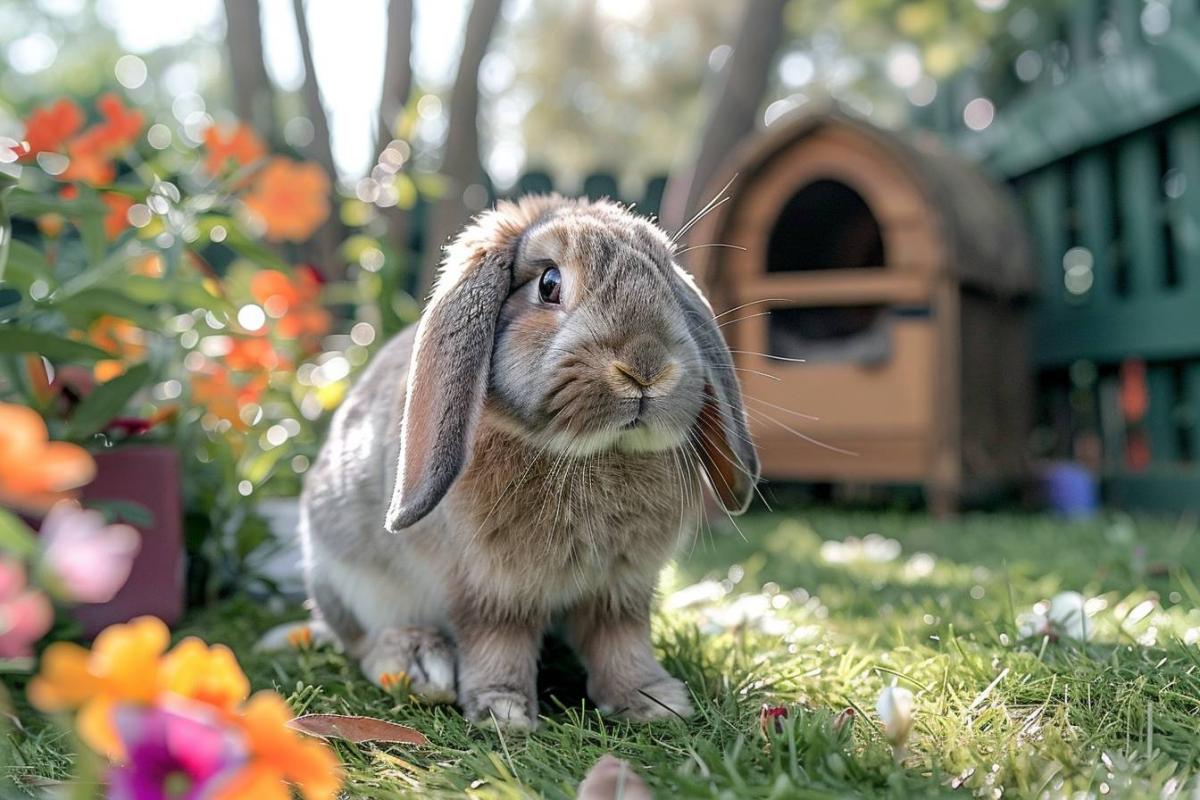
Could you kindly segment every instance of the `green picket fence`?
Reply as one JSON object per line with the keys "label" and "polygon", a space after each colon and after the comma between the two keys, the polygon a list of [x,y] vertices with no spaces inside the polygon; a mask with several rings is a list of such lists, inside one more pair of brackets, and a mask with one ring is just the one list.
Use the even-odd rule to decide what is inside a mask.
{"label": "green picket fence", "polygon": [[1200,0],[1145,3],[1140,0],[1079,0],[1037,26],[1043,39],[1010,49],[1004,62],[988,70],[964,73],[945,86],[926,120],[1014,187],[1025,208],[1039,256],[1040,290],[1037,302],[1035,359],[1041,386],[1039,443],[1048,456],[1068,457],[1100,448],[1107,500],[1115,505],[1177,509],[1200,507]]}

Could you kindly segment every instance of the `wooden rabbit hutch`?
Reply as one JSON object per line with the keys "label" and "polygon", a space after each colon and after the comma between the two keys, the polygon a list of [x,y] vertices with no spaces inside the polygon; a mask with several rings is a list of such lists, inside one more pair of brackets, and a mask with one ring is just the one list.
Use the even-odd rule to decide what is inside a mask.
{"label": "wooden rabbit hutch", "polygon": [[732,156],[715,187],[737,174],[728,200],[705,217],[688,237],[690,265],[709,292],[735,358],[747,398],[747,411],[766,479],[853,484],[921,484],[934,511],[953,511],[964,491],[1013,484],[1024,475],[1032,395],[1027,337],[1027,302],[1032,286],[1029,252],[1020,218],[1001,189],[930,141],[912,141],[841,114],[821,112],[779,121]]}

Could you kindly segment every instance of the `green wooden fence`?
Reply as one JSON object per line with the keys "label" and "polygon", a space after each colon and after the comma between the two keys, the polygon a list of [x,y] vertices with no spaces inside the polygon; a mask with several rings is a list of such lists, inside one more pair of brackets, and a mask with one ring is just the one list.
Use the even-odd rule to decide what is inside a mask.
{"label": "green wooden fence", "polygon": [[[1004,68],[964,73],[945,86],[926,120],[1014,187],[1026,210],[1039,255],[1040,289],[1037,301],[1035,358],[1041,384],[1039,444],[1047,456],[1066,457],[1099,447],[1107,499],[1114,504],[1165,509],[1200,508],[1200,0],[1176,0],[1168,5],[1137,0],[1079,0],[1038,23],[1041,39],[1010,48]],[[967,127],[968,103],[985,97],[996,105],[995,119],[980,132]],[[974,127],[987,120],[986,103],[975,103]]]}

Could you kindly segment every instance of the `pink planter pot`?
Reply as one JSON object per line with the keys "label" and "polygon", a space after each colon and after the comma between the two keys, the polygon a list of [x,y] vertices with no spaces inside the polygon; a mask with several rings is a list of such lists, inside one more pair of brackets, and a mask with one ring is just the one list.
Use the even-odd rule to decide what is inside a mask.
{"label": "pink planter pot", "polygon": [[149,527],[137,527],[143,540],[127,583],[108,603],[84,604],[74,608],[74,616],[81,622],[88,637],[93,636],[108,625],[123,622],[141,615],[154,615],[169,624],[177,622],[184,611],[184,561],[185,557],[179,459],[177,453],[169,447],[157,445],[134,445],[95,455],[97,466],[97,478],[83,490],[84,505],[107,501],[120,501],[134,503],[145,508],[153,518]]}

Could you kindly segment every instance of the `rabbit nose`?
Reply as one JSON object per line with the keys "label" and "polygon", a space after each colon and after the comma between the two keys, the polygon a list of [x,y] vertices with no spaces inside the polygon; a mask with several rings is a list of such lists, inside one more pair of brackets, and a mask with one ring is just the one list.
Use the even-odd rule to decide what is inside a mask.
{"label": "rabbit nose", "polygon": [[615,361],[612,366],[617,373],[627,382],[631,384],[634,388],[645,389],[652,387],[658,381],[659,381],[664,370],[658,370],[652,375],[647,375],[635,367],[620,361]]}
{"label": "rabbit nose", "polygon": [[677,380],[678,364],[657,341],[644,337],[632,342],[612,364],[612,369],[619,381],[626,384],[640,393],[645,394],[648,390],[665,391]]}

